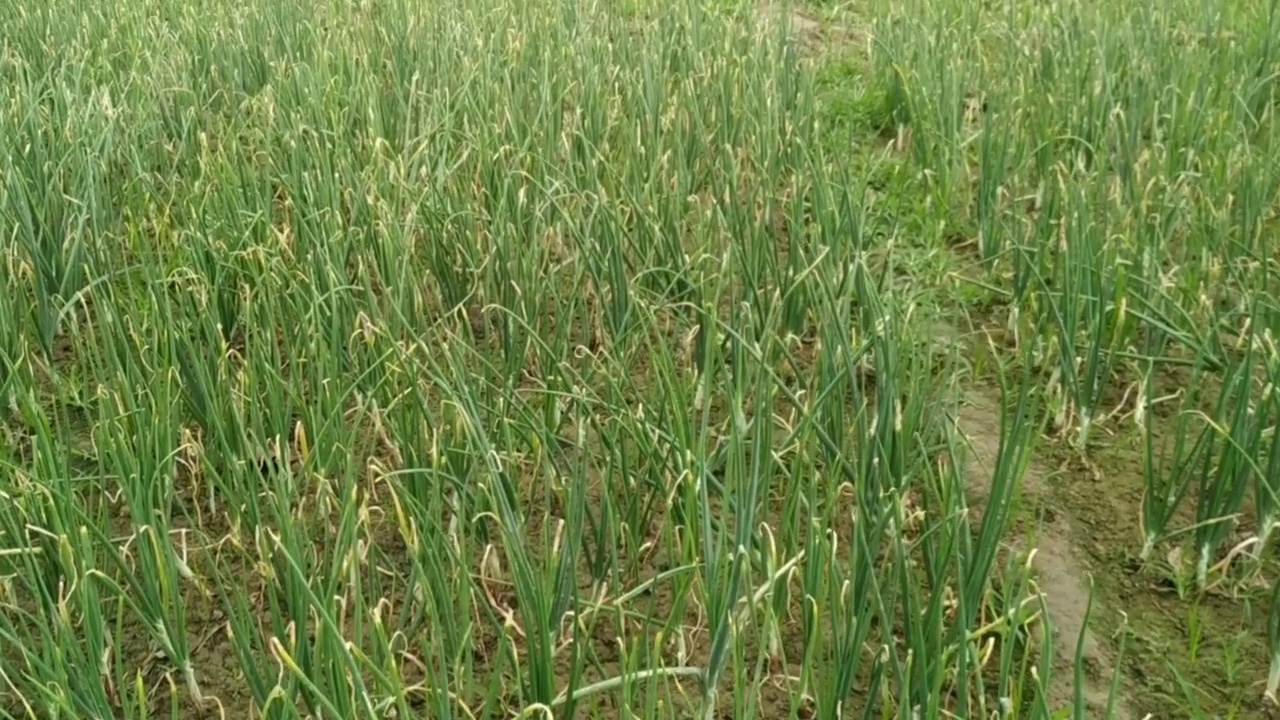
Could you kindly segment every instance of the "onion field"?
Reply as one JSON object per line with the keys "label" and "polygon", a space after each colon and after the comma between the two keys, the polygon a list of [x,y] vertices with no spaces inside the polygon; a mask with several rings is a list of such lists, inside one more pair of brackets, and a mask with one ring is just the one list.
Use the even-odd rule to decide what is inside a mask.
{"label": "onion field", "polygon": [[1280,709],[1280,0],[864,0],[758,4],[741,0],[126,0],[0,5],[0,719],[436,720],[673,719],[725,720],[1265,718]]}

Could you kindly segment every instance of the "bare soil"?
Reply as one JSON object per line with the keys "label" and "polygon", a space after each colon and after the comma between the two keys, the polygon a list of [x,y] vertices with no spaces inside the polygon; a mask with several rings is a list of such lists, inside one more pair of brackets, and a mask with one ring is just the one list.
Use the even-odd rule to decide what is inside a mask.
{"label": "bare soil", "polygon": [[[1033,570],[1053,627],[1055,667],[1050,693],[1051,710],[1070,707],[1075,699],[1073,660],[1078,640],[1083,636],[1083,657],[1088,671],[1082,691],[1091,717],[1105,717],[1115,665],[1087,625],[1086,611],[1090,598],[1089,580],[1082,554],[1073,544],[1069,517],[1050,512],[1036,533]],[[999,394],[980,386],[974,386],[966,393],[957,420],[957,428],[968,442],[968,503],[981,506],[988,497],[1000,447],[1001,410]],[[1022,479],[1022,498],[1038,505],[1047,500],[1047,470],[1033,458]],[[1114,720],[1130,720],[1129,700],[1121,698],[1115,709]],[[1025,542],[1027,538],[1012,538],[1013,542]]]}

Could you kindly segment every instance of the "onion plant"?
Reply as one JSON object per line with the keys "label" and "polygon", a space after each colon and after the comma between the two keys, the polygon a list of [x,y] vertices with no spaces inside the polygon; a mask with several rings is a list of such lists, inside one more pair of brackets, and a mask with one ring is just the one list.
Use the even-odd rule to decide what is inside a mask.
{"label": "onion plant", "polygon": [[[1275,372],[1263,334],[1237,348],[1219,341],[1270,287],[1261,230],[1277,179],[1265,169],[1267,74],[1255,68],[1247,93],[1206,85],[1158,39],[1168,17],[1143,9],[1001,6],[993,43],[978,11],[940,0],[909,2],[921,15],[877,32],[902,154],[854,162],[826,142],[805,47],[760,25],[754,6],[674,1],[623,9],[599,2],[469,0],[451,5],[274,0],[242,4],[138,0],[121,10],[102,3],[1,8],[0,259],[0,712],[17,717],[463,717],[1056,717],[1052,619],[1035,601],[1034,575],[1009,540],[1028,537],[1020,488],[1053,401],[1078,412],[1078,443],[1087,451],[1112,391],[1141,373],[1149,421],[1160,369],[1182,362],[1229,380],[1209,432],[1187,411],[1166,457],[1149,429],[1143,555],[1175,534],[1179,506],[1194,494],[1202,520],[1193,532],[1207,568],[1252,487],[1265,533],[1274,523],[1274,389],[1251,405],[1256,372]],[[942,229],[974,221],[986,285],[1008,300],[1016,327],[1036,330],[990,369],[1000,397],[994,462],[973,468],[954,418],[977,374],[935,328],[952,301],[914,276],[920,255],[941,256]],[[889,211],[875,178],[887,175],[912,195]],[[1215,70],[1243,64],[1242,49],[1197,54]],[[1179,230],[1190,219],[1213,231],[1193,240]],[[1067,389],[1050,395],[1045,362]]]}

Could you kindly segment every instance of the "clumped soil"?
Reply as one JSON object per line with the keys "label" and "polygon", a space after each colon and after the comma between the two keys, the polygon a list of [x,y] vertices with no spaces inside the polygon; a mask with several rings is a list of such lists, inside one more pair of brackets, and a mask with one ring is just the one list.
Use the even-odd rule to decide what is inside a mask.
{"label": "clumped soil", "polygon": [[[1034,531],[1038,582],[1055,625],[1060,686],[1054,697],[1074,702],[1071,668],[1092,580],[1094,597],[1083,646],[1086,672],[1085,698],[1093,716],[1103,716],[1114,673],[1118,672],[1120,694],[1112,711],[1117,718],[1187,717],[1191,701],[1209,717],[1280,717],[1277,708],[1263,698],[1262,690],[1270,660],[1266,646],[1266,620],[1270,599],[1266,582],[1229,573],[1214,588],[1198,593],[1186,566],[1175,570],[1171,557],[1192,555],[1191,539],[1186,535],[1159,545],[1146,563],[1139,559],[1144,478],[1144,441],[1132,418],[1133,397],[1125,397],[1125,368],[1119,368],[1101,402],[1105,408],[1126,406],[1095,426],[1086,452],[1072,445],[1073,427],[1057,428],[1040,438],[1023,482],[1024,508]],[[969,392],[959,426],[974,442],[975,461],[994,456],[998,448],[998,394],[988,388]],[[1192,383],[1189,369],[1174,367],[1157,374],[1155,395],[1164,397],[1194,384],[1202,386],[1201,411],[1211,413],[1219,382],[1211,374]],[[1175,429],[1177,402],[1165,402],[1148,412],[1158,450]],[[1194,525],[1195,488],[1176,513],[1170,530]],[[1227,548],[1252,533],[1252,500],[1246,500],[1238,526]],[[1274,557],[1266,557],[1263,574],[1268,582],[1280,568]],[[1003,321],[990,316],[977,324],[1000,335]],[[973,477],[980,498],[988,476],[981,473]],[[998,350],[1014,355],[1017,349],[1011,344]]]}
{"label": "clumped soil", "polygon": [[[1141,544],[1139,524],[1143,491],[1143,456],[1140,440],[1118,437],[1092,452],[1087,464],[1076,453],[1060,448],[1055,452],[1064,467],[1047,500],[1071,522],[1071,537],[1095,580],[1097,616],[1094,626],[1109,646],[1116,646],[1123,632],[1127,637],[1122,667],[1124,683],[1136,708],[1155,717],[1185,717],[1190,697],[1211,717],[1273,717],[1276,709],[1264,700],[1262,691],[1270,659],[1266,647],[1267,591],[1250,582],[1197,593],[1193,587],[1180,594],[1167,558],[1176,545],[1167,543],[1159,547],[1145,565],[1137,557]],[[1189,525],[1191,500],[1178,525]],[[1267,576],[1275,572],[1275,563],[1267,562]]]}

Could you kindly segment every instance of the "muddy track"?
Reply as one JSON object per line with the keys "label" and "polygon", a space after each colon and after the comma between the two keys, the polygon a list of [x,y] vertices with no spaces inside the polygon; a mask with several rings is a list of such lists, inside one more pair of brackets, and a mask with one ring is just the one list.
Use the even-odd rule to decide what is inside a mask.
{"label": "muddy track", "polygon": [[[1073,706],[1075,700],[1074,663],[1079,639],[1084,632],[1082,653],[1086,670],[1083,692],[1088,717],[1105,718],[1115,666],[1109,651],[1101,645],[1086,624],[1085,612],[1089,601],[1089,580],[1081,552],[1073,545],[1071,523],[1064,513],[1053,513],[1042,521],[1036,534],[1036,552],[1031,565],[1054,631],[1055,668],[1049,694],[1050,710]],[[992,475],[999,452],[1001,418],[1000,399],[997,392],[974,386],[967,391],[960,404],[955,424],[966,442],[968,490],[967,499],[971,506],[981,506],[989,495]],[[1022,496],[1029,505],[1038,505],[1048,501],[1047,471],[1033,456],[1022,479]],[[1130,720],[1137,717],[1122,687],[1111,717],[1117,720]],[[1010,541],[1017,543],[1026,539],[1014,536]]]}

